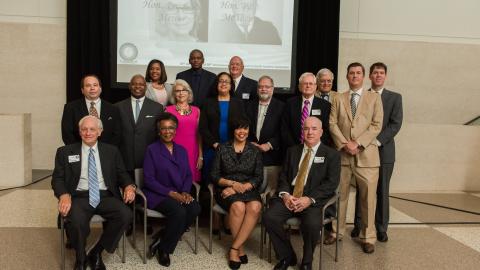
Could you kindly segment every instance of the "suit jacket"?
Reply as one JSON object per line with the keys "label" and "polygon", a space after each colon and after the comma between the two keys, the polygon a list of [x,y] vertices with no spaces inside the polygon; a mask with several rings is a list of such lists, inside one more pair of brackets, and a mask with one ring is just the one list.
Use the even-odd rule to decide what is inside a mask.
{"label": "suit jacket", "polygon": [[192,174],[189,166],[187,150],[182,146],[173,142],[173,156],[166,147],[162,141],[158,140],[157,141],[148,146],[145,156],[144,165],[144,185],[142,189],[144,192],[148,202],[148,209],[155,209],[163,200],[169,196],[168,193],[171,191],[175,191],[180,193],[185,192],[189,193],[192,185]]}
{"label": "suit jacket", "polygon": [[[206,100],[201,110],[199,128],[202,139],[204,145],[210,148],[213,147],[213,143],[219,143],[220,141],[219,133],[220,119],[220,110],[219,103],[216,97],[211,97]],[[246,118],[243,102],[235,97],[231,97],[229,104],[229,108],[228,119],[229,123],[234,119],[242,118]]]}
{"label": "suit jacket", "polygon": [[[333,90],[328,93],[329,99],[328,101],[331,103],[333,103],[333,100],[337,97],[339,93],[335,91],[334,92]],[[322,92],[318,91],[314,94],[319,98],[321,98],[321,93]]]}
{"label": "suit jacket", "polygon": [[[81,118],[90,114],[85,102],[85,98],[82,98],[65,104],[63,112],[61,124],[62,134],[62,139],[65,145],[81,142],[81,138],[79,132],[78,124]],[[121,141],[121,130],[119,113],[116,107],[103,99],[101,101],[100,118],[102,121],[103,127],[103,131],[99,139],[99,141],[119,146]]]}
{"label": "suit jacket", "polygon": [[146,147],[154,142],[157,137],[156,126],[156,119],[163,111],[163,106],[147,98],[144,99],[143,104],[136,124],[134,120],[131,96],[115,105],[119,111],[122,130],[122,140],[120,146],[120,150],[122,154],[125,164],[127,170],[132,171],[136,168],[142,168]]}
{"label": "suit jacket", "polygon": [[235,22],[232,15],[232,19],[225,21],[217,21],[215,26],[216,32],[221,34],[213,37],[213,41],[232,43],[241,43],[264,44],[281,45],[282,43],[280,37],[276,28],[271,22],[262,20],[257,17],[254,18],[254,22],[252,28],[248,34],[246,35],[241,31]]}
{"label": "suit jacket", "polygon": [[262,128],[261,129],[259,139],[257,137],[256,130],[258,118],[258,111],[259,101],[256,99],[248,101],[246,105],[246,112],[250,122],[249,141],[255,142],[259,144],[263,144],[269,142],[274,149],[262,153],[263,162],[264,166],[282,165],[281,164],[283,156],[282,157],[281,131],[280,131],[283,112],[285,104],[283,102],[272,97],[272,98],[266,112]]}
{"label": "suit jacket", "polygon": [[[327,146],[322,143],[317,150],[315,157],[324,157],[323,162],[313,162],[308,175],[304,189],[303,195],[314,199],[316,203],[311,206],[314,207],[323,207],[330,198],[334,196],[340,181],[340,154],[334,149]],[[298,173],[299,167],[301,157],[304,145],[302,144],[292,146],[288,149],[281,174],[280,175],[277,190],[278,193],[283,192],[287,192],[292,195],[294,187],[291,183]]]}
{"label": "suit jacket", "polygon": [[246,75],[242,75],[242,78],[241,78],[237,87],[234,93],[234,96],[244,101],[256,99],[257,95],[257,88],[258,82],[245,76]]}
{"label": "suit jacket", "polygon": [[[51,184],[54,191],[54,195],[58,198],[63,194],[70,194],[74,197],[77,191],[76,191],[80,177],[81,171],[81,151],[82,142],[59,147],[56,152],[55,163],[55,167],[52,176]],[[129,185],[134,184],[129,174],[126,172],[121,155],[117,147],[109,144],[98,142],[98,151],[102,172],[107,189],[117,198],[121,200],[122,199],[119,188],[124,188]],[[70,162],[69,157],[71,156],[80,156],[79,160],[75,162]]]}
{"label": "suit jacket", "polygon": [[177,74],[176,79],[182,79],[186,81],[191,86],[193,93],[193,101],[192,105],[196,106],[201,108],[204,102],[208,96],[217,76],[213,73],[204,69],[201,69],[197,72],[200,72],[200,78],[199,89],[193,83],[194,70],[192,69],[188,69]]}
{"label": "suit jacket", "polygon": [[[301,143],[300,138],[302,126],[301,128],[302,102],[302,95],[298,96],[295,96],[287,100],[282,121],[282,138],[286,147],[289,147]],[[322,143],[329,145],[332,144],[329,132],[329,127],[330,103],[317,97],[314,97],[311,107],[310,116],[315,116],[322,121],[323,134],[321,138]],[[320,112],[320,115],[316,114]]]}
{"label": "suit jacket", "polygon": [[399,131],[401,127],[403,119],[402,98],[400,94],[384,89],[381,94],[381,98],[383,106],[383,110],[384,114],[383,119],[382,129],[380,133],[377,137],[377,140],[382,144],[379,148],[380,158],[381,163],[395,163],[395,143],[394,138]]}
{"label": "suit jacket", "polygon": [[[330,117],[330,130],[333,141],[338,151],[342,148],[351,140],[355,141],[364,148],[360,153],[355,156],[355,165],[359,167],[379,167],[380,163],[379,158],[378,147],[376,143],[376,138],[381,129],[383,117],[383,110],[381,98],[378,94],[368,91],[364,89],[358,103],[355,118],[352,118],[350,103],[350,91],[342,92],[333,102]],[[350,155],[342,151],[342,165],[349,165],[351,160]]]}

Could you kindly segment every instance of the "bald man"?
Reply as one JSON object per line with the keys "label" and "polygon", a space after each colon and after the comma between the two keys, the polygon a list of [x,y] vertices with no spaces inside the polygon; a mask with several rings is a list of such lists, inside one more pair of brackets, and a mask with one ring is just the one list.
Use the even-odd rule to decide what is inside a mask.
{"label": "bald man", "polygon": [[257,87],[258,83],[254,80],[247,77],[243,74],[244,68],[244,64],[242,59],[238,56],[234,56],[230,59],[229,66],[229,72],[233,79],[235,84],[234,95],[238,98],[244,101],[252,100],[257,98]]}

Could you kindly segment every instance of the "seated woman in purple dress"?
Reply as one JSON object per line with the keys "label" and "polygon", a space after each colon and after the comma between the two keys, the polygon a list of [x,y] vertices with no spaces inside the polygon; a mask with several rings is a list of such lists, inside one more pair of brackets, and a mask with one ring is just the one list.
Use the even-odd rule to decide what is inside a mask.
{"label": "seated woman in purple dress", "polygon": [[200,212],[200,205],[193,198],[190,194],[192,183],[192,175],[189,165],[187,152],[183,146],[177,144],[173,141],[175,136],[178,123],[177,117],[169,113],[163,113],[157,119],[156,124],[159,140],[148,146],[145,156],[144,163],[144,186],[143,191],[147,198],[148,204],[148,208],[160,212],[166,216],[166,226],[163,230],[150,246],[150,254],[156,254],[159,264],[166,266],[170,266],[170,259],[169,254],[173,253],[178,242],[182,235],[193,222]]}

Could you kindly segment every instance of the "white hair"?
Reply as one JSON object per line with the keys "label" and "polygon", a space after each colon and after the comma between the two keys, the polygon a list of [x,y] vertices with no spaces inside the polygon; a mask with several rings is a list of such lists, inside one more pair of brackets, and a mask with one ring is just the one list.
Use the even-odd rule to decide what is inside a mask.
{"label": "white hair", "polygon": [[88,119],[92,119],[96,120],[97,126],[100,130],[103,130],[103,124],[101,120],[102,119],[100,119],[96,117],[91,115],[87,115],[80,119],[79,123],[78,124],[78,125],[80,129],[84,121]]}

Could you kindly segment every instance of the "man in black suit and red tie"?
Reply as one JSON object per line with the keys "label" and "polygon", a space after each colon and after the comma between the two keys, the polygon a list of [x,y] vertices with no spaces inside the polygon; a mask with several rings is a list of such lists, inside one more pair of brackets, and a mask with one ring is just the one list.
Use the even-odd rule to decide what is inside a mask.
{"label": "man in black suit and red tie", "polygon": [[268,187],[274,192],[277,186],[278,178],[280,172],[282,159],[283,160],[280,131],[281,121],[285,104],[281,101],[273,97],[274,85],[273,79],[268,76],[263,76],[259,78],[258,89],[258,99],[249,100],[246,106],[246,112],[251,124],[249,135],[249,141],[257,147],[262,153],[262,159],[264,167],[264,176],[267,180]]}
{"label": "man in black suit and red tie", "polygon": [[176,79],[183,79],[189,84],[192,89],[193,93],[193,101],[192,105],[202,108],[203,103],[209,95],[213,84],[216,78],[215,74],[204,69],[203,70],[204,58],[203,52],[197,49],[195,49],[190,52],[189,61],[191,68],[187,70],[181,72],[177,74]]}
{"label": "man in black suit and red tie", "polygon": [[102,91],[100,79],[95,75],[91,74],[83,77],[81,81],[81,91],[84,96],[85,97],[65,104],[61,121],[62,139],[65,145],[81,142],[81,138],[79,134],[78,123],[80,119],[87,115],[92,115],[101,119],[103,124],[103,131],[99,141],[119,146],[121,141],[121,132],[120,119],[118,111],[112,104],[100,98],[100,95]]}
{"label": "man in black suit and red tie", "polygon": [[328,200],[334,196],[340,180],[340,154],[320,141],[322,133],[322,123],[317,117],[309,117],[305,120],[302,130],[304,137],[304,143],[292,146],[288,149],[279,181],[277,191],[278,197],[274,197],[270,202],[270,206],[266,211],[262,219],[273,244],[274,250],[279,261],[273,270],[285,270],[290,266],[297,265],[297,258],[284,227],[286,220],[292,217],[299,217],[301,221],[300,228],[304,242],[302,263],[300,269],[312,269],[313,254],[319,239],[321,227],[320,217],[323,207]]}
{"label": "man in black suit and red tie", "polygon": [[331,139],[329,131],[329,122],[330,108],[331,106],[329,102],[315,96],[317,87],[315,74],[308,72],[301,74],[299,81],[299,88],[301,95],[290,98],[286,103],[282,124],[282,139],[286,148],[303,142],[303,135],[301,131],[303,122],[307,116],[314,116],[318,118],[322,121],[323,129],[323,134],[321,140],[324,144],[331,145]]}
{"label": "man in black suit and red tie", "polygon": [[[66,220],[66,226],[70,241],[76,252],[75,270],[86,269],[87,264],[93,269],[105,269],[101,254],[104,250],[113,253],[123,233],[132,220],[132,212],[125,204],[133,201],[135,197],[135,186],[124,167],[121,155],[116,146],[97,141],[102,132],[102,121],[94,116],[89,115],[82,118],[78,123],[81,140],[83,141],[58,148],[55,159],[55,167],[53,172],[51,184],[55,195],[59,200],[58,207],[59,212]],[[100,215],[106,220],[103,232],[100,239],[87,256],[85,251],[86,241],[90,231],[90,218],[96,214]],[[123,198],[120,192],[120,187],[123,191]]]}

